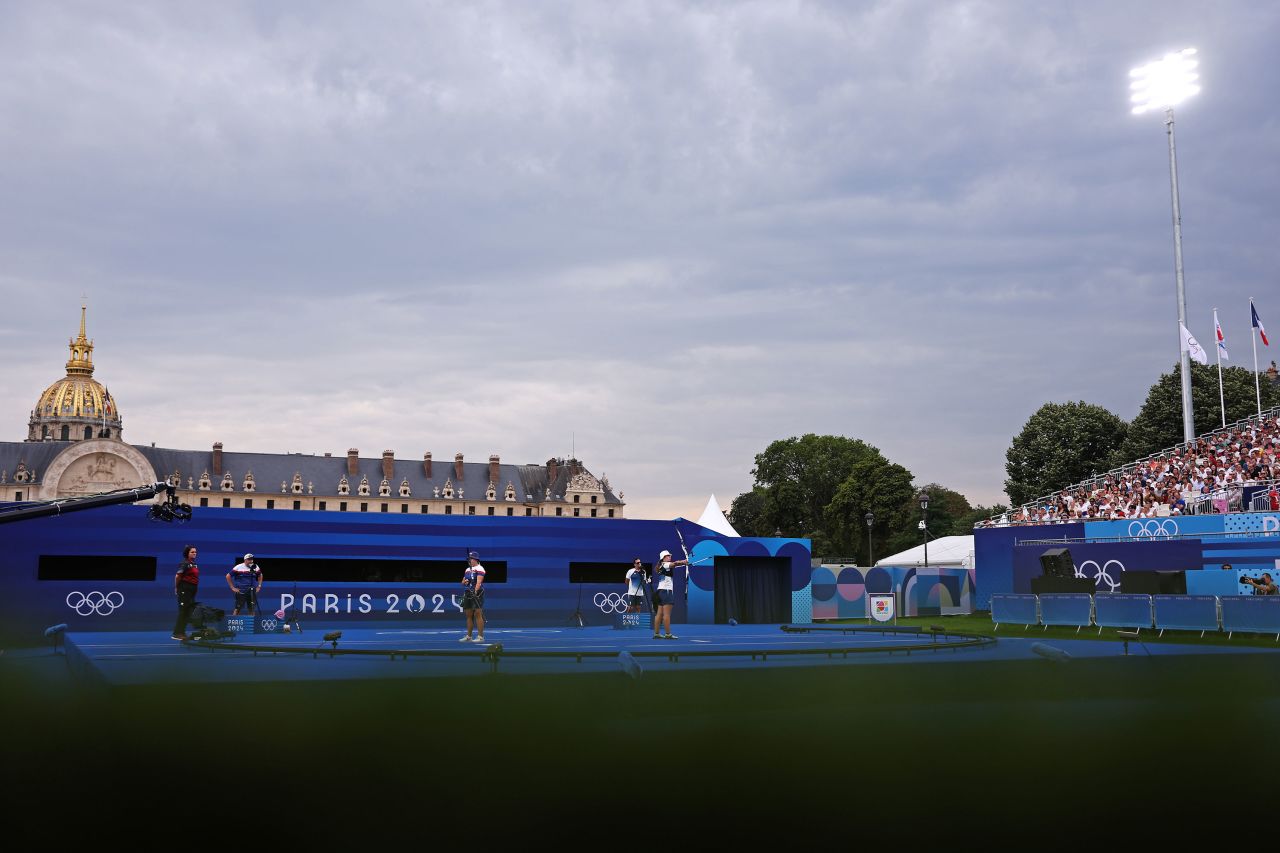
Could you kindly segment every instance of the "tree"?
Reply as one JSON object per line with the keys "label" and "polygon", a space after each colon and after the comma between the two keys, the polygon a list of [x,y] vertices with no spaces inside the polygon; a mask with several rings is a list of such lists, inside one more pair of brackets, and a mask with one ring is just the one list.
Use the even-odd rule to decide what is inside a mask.
{"label": "tree", "polygon": [[[1108,467],[1117,467],[1180,444],[1184,437],[1183,429],[1180,369],[1176,365],[1170,373],[1162,374],[1151,387],[1141,410],[1130,425],[1126,439],[1119,448]],[[1197,436],[1222,427],[1222,409],[1219,397],[1216,365],[1201,365],[1193,362],[1191,366],[1193,418]],[[1226,404],[1226,420],[1228,424],[1255,415],[1258,410],[1253,371],[1240,367],[1227,367],[1222,370],[1223,394]],[[1265,380],[1260,383],[1263,409],[1280,405],[1280,387]]]}
{"label": "tree", "polygon": [[[877,452],[875,457],[859,460],[841,484],[825,510],[825,528],[832,552],[860,559],[868,553],[867,536],[870,531],[881,557],[889,552],[890,544],[905,526],[913,523],[913,519],[903,509],[915,493],[910,472],[902,466],[890,462]],[[864,518],[869,510],[875,517],[869,532]]]}
{"label": "tree", "polygon": [[967,535],[972,533],[972,521],[965,526],[961,521],[972,514],[973,509],[968,500],[961,494],[937,483],[931,483],[921,487],[913,487],[910,494],[904,499],[899,515],[902,520],[889,535],[886,544],[886,554],[906,550],[922,543],[924,538],[917,524],[923,517],[919,504],[918,497],[921,491],[929,493],[928,532],[930,540],[950,535]]}
{"label": "tree", "polygon": [[755,488],[763,493],[763,510],[756,524],[781,530],[786,535],[813,539],[815,551],[827,552],[835,544],[828,535],[825,511],[840,486],[848,477],[858,463],[870,459],[888,463],[877,449],[859,440],[836,436],[808,434],[801,437],[775,441],[755,457]]}
{"label": "tree", "polygon": [[1034,413],[1014,439],[1006,455],[1006,492],[1015,506],[1108,470],[1113,456],[1125,439],[1128,427],[1122,419],[1102,407],[1080,401],[1073,403],[1047,403]]}
{"label": "tree", "polygon": [[751,491],[742,494],[733,500],[728,515],[729,522],[740,535],[747,536],[767,536],[772,535],[772,529],[766,531],[763,524],[764,506],[764,495],[762,490],[756,488]]}

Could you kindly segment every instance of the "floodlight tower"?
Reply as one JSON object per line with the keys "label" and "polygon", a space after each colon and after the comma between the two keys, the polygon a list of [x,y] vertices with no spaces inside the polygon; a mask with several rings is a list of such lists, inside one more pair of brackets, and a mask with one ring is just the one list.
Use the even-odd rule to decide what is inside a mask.
{"label": "floodlight tower", "polygon": [[1174,130],[1174,106],[1199,93],[1196,53],[1196,48],[1186,48],[1130,71],[1133,114],[1138,115],[1154,109],[1164,108],[1169,150],[1177,303],[1179,327],[1178,332],[1183,412],[1184,442],[1191,442],[1195,436],[1192,402],[1189,352],[1182,347],[1181,327],[1186,324],[1186,309],[1182,251],[1181,224]]}

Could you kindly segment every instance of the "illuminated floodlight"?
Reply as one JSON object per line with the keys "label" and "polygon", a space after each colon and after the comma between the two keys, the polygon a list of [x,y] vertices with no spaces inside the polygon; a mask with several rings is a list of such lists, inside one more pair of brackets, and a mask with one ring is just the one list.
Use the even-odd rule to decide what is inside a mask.
{"label": "illuminated floodlight", "polygon": [[1200,92],[1197,69],[1198,61],[1194,57],[1197,52],[1195,48],[1188,48],[1168,54],[1161,59],[1130,71],[1132,111],[1136,116],[1150,110],[1171,108]]}

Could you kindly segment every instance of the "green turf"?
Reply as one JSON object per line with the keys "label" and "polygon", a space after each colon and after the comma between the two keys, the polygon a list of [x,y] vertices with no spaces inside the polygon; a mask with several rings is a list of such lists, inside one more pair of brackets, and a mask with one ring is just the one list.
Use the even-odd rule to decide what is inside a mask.
{"label": "green turf", "polygon": [[[913,617],[898,618],[897,625],[922,627],[939,626],[949,630],[971,632],[999,637],[1023,636],[1050,639],[1102,640],[1112,642],[1124,640],[1117,629],[1105,628],[1099,633],[1097,626],[1082,628],[1078,633],[1074,627],[1043,627],[1034,625],[1024,629],[1022,624],[1002,623],[997,631],[988,611],[979,611],[969,615]],[[1203,639],[1198,631],[1165,631],[1163,638],[1158,637],[1159,631],[1144,628],[1139,635],[1142,642],[1232,647],[1251,647],[1280,648],[1275,635],[1237,632],[1230,640],[1225,632],[1208,632]],[[840,620],[825,620],[820,624],[845,624],[858,625],[875,624],[865,619],[844,619]]]}

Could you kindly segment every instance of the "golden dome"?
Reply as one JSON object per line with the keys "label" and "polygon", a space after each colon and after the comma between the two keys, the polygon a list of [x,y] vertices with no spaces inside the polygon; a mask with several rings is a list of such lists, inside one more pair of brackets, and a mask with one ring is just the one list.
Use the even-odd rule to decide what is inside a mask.
{"label": "golden dome", "polygon": [[94,370],[92,358],[93,344],[86,336],[85,325],[86,309],[83,305],[79,335],[69,341],[70,357],[66,364],[67,375],[47,387],[39,397],[31,416],[29,440],[55,439],[70,440],[93,437],[105,429],[111,437],[119,437],[121,421],[115,402],[106,388],[92,377]]}

